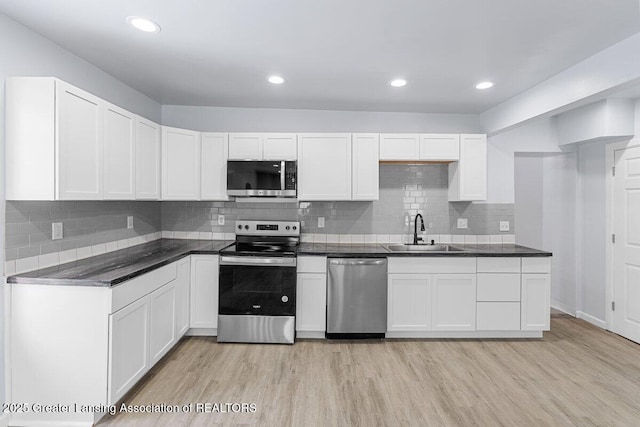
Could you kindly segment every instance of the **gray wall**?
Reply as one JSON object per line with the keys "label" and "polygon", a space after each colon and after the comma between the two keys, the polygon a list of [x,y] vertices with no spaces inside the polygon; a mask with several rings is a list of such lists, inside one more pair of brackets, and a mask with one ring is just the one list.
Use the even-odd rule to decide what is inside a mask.
{"label": "gray wall", "polygon": [[[64,201],[58,202],[36,201],[6,201],[6,257],[7,261],[100,244],[144,235],[160,231],[160,202],[124,201]],[[52,241],[51,236],[52,222],[63,222],[63,239]],[[134,229],[127,229],[127,216],[134,216]]]}
{"label": "gray wall", "polygon": [[[513,204],[501,204],[449,203],[447,199],[448,174],[446,165],[380,165],[380,199],[372,202],[301,202],[299,208],[296,203],[189,202],[161,202],[162,229],[167,231],[204,232],[233,232],[233,222],[238,219],[283,219],[304,221],[303,232],[318,234],[409,234],[413,232],[413,218],[416,213],[423,213],[428,234],[500,234],[499,221],[514,221]],[[465,230],[457,230],[457,218],[468,218],[469,228]],[[217,214],[225,214],[225,226],[217,226]],[[318,217],[325,217],[325,228],[317,228]]]}
{"label": "gray wall", "polygon": [[432,114],[377,112],[345,111],[304,110],[253,108],[232,108],[166,105],[162,107],[162,123],[168,126],[181,127],[201,131],[237,132],[358,132],[391,133],[395,132],[410,133],[481,133],[482,129],[477,115],[463,114]]}
{"label": "gray wall", "polygon": [[[140,115],[159,122],[161,118],[161,109],[159,104],[129,87],[85,61],[12,20],[5,15],[0,14],[0,90],[0,141],[0,164],[4,165],[4,155],[5,79],[9,76],[55,76]],[[4,249],[5,219],[4,167],[0,176],[0,259],[5,259]],[[4,316],[0,316],[0,402],[5,402],[4,355]],[[0,307],[4,307],[4,292],[0,292]],[[0,267],[3,276],[4,274],[4,261]]]}

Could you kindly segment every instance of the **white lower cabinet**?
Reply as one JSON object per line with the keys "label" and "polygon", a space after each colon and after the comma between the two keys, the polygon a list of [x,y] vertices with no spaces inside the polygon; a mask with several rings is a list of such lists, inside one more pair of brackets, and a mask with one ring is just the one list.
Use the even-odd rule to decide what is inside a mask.
{"label": "white lower cabinet", "polygon": [[189,316],[190,312],[190,257],[185,257],[177,262],[176,293],[176,336],[178,340],[186,333],[189,328],[190,320]]}
{"label": "white lower cabinet", "polygon": [[474,331],[476,327],[476,274],[435,274],[433,277],[433,297],[432,314],[433,330],[438,331]]}
{"label": "white lower cabinet", "polygon": [[520,330],[520,302],[477,302],[477,323],[476,327],[478,331],[511,331]]}
{"label": "white lower cabinet", "polygon": [[297,259],[298,264],[297,269],[296,304],[296,330],[298,337],[305,338],[323,338],[326,331],[326,314],[327,280],[326,270],[327,260],[324,256],[302,256]]}
{"label": "white lower cabinet", "polygon": [[109,369],[108,404],[113,404],[123,397],[130,388],[150,369],[149,348],[149,301],[148,297],[143,297],[109,316]]}
{"label": "white lower cabinet", "polygon": [[174,280],[149,295],[150,313],[149,354],[150,352],[150,364],[153,365],[167,353],[177,341],[176,334],[176,284]]}
{"label": "white lower cabinet", "polygon": [[388,331],[428,331],[432,330],[431,308],[432,292],[432,276],[428,274],[388,274],[388,300],[387,327]]}
{"label": "white lower cabinet", "polygon": [[521,328],[523,330],[550,330],[550,274],[522,274]]}
{"label": "white lower cabinet", "polygon": [[218,313],[218,295],[219,255],[191,255],[190,324],[190,328],[209,329],[209,334],[214,333],[213,329],[217,329]]}

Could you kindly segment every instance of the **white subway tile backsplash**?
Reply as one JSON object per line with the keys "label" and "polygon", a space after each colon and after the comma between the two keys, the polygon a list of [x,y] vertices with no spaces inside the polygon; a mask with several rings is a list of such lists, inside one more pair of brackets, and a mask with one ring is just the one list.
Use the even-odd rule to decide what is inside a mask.
{"label": "white subway tile backsplash", "polygon": [[320,243],[322,244],[327,243],[326,235],[324,234],[313,234],[313,242],[316,243]]}
{"label": "white subway tile backsplash", "polygon": [[213,240],[225,240],[225,238],[224,233],[218,232],[212,232]]}
{"label": "white subway tile backsplash", "polygon": [[235,233],[224,233],[224,240],[235,240]]}
{"label": "white subway tile backsplash", "polygon": [[88,247],[77,248],[77,259],[82,259],[87,258],[92,256],[92,249],[90,246],[86,246]]}
{"label": "white subway tile backsplash", "polygon": [[173,234],[173,238],[180,239],[186,239],[188,233],[183,231],[174,231]]}
{"label": "white subway tile backsplash", "polygon": [[439,239],[439,243],[442,244],[447,244],[452,243],[452,236],[450,235],[440,235]]}
{"label": "white subway tile backsplash", "polygon": [[32,257],[23,258],[16,260],[16,273],[21,273],[29,271],[36,270],[39,268],[39,256],[34,256]]}
{"label": "white subway tile backsplash", "polygon": [[352,236],[348,234],[342,234],[340,235],[338,240],[340,244],[351,244],[352,242]]}
{"label": "white subway tile backsplash", "polygon": [[495,244],[502,244],[502,235],[490,235],[490,243]]}
{"label": "white subway tile backsplash", "polygon": [[453,235],[452,238],[452,243],[455,244],[464,244],[465,242],[465,236],[463,235]]}
{"label": "white subway tile backsplash", "polygon": [[432,240],[434,243],[435,244],[439,244],[440,242],[440,235],[427,235],[426,238],[426,242],[430,244]]}
{"label": "white subway tile backsplash", "polygon": [[60,264],[76,261],[77,257],[76,249],[71,249],[69,250],[59,252]]}
{"label": "white subway tile backsplash", "polygon": [[10,276],[16,273],[16,261],[14,260],[11,261],[6,261],[5,263],[5,267],[4,272],[5,276]]}
{"label": "white subway tile backsplash", "polygon": [[464,243],[467,244],[476,244],[477,242],[477,236],[473,235],[465,235],[464,238]]}
{"label": "white subway tile backsplash", "polygon": [[313,243],[313,236],[312,234],[304,233],[306,234],[301,234],[300,239],[301,242],[306,243]]}
{"label": "white subway tile backsplash", "polygon": [[54,252],[52,253],[41,255],[39,257],[39,267],[37,268],[45,268],[53,266],[59,265],[59,254],[58,252]]}
{"label": "white subway tile backsplash", "polygon": [[373,244],[377,243],[377,236],[374,234],[368,234],[364,235],[364,243],[367,244]]}
{"label": "white subway tile backsplash", "polygon": [[354,234],[352,235],[351,236],[351,243],[355,245],[356,244],[361,245],[365,243],[365,235],[361,234]]}
{"label": "white subway tile backsplash", "polygon": [[480,244],[487,244],[491,243],[491,240],[489,235],[479,235],[477,239],[477,243]]}
{"label": "white subway tile backsplash", "polygon": [[174,232],[172,231],[162,231],[162,238],[168,238],[170,239],[174,237]]}
{"label": "white subway tile backsplash", "polygon": [[502,236],[503,244],[515,244],[515,235],[511,234],[509,235],[504,235]]}
{"label": "white subway tile backsplash", "polygon": [[118,246],[118,249],[125,249],[128,247],[129,247],[128,239],[121,239],[116,242]]}
{"label": "white subway tile backsplash", "polygon": [[211,232],[200,232],[199,235],[199,239],[206,240],[213,240],[213,233]]}
{"label": "white subway tile backsplash", "polygon": [[327,234],[326,237],[326,243],[339,243],[339,235],[335,234]]}
{"label": "white subway tile backsplash", "polygon": [[106,243],[106,252],[111,252],[117,250],[118,250],[118,245],[117,241],[112,241],[114,242],[110,242]]}
{"label": "white subway tile backsplash", "polygon": [[196,240],[200,238],[199,236],[199,232],[187,232],[187,236],[186,237],[187,239]]}
{"label": "white subway tile backsplash", "polygon": [[392,234],[390,235],[389,236],[389,243],[405,243],[406,239],[406,236],[398,234]]}
{"label": "white subway tile backsplash", "polygon": [[106,253],[106,245],[104,244],[100,244],[92,246],[92,254],[93,256],[100,255]]}

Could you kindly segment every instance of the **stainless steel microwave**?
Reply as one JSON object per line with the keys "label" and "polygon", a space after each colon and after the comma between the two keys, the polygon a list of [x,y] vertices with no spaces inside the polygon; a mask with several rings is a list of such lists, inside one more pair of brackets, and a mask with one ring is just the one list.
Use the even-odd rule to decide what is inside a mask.
{"label": "stainless steel microwave", "polygon": [[297,161],[230,161],[227,162],[227,194],[231,196],[248,197],[296,197],[297,193]]}

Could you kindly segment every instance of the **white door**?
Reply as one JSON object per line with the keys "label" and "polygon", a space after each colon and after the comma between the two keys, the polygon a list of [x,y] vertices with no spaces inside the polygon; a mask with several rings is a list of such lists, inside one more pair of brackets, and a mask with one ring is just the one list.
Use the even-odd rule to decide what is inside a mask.
{"label": "white door", "polygon": [[176,281],[174,280],[156,290],[149,295],[150,311],[149,351],[150,357],[150,368],[154,365],[170,350],[176,341]]}
{"label": "white door", "polygon": [[326,278],[326,274],[316,273],[297,273],[297,280],[296,305],[296,331],[313,331],[324,332],[326,329],[326,294],[327,290]]}
{"label": "white door", "polygon": [[191,255],[191,261],[190,324],[190,328],[217,328],[218,304],[218,298],[219,256],[215,255]]}
{"label": "white door", "polygon": [[228,134],[224,133],[203,133],[201,145],[201,200],[228,200],[227,189],[227,169],[228,147]]}
{"label": "white door", "polygon": [[436,331],[474,331],[476,327],[476,274],[435,274],[433,277],[433,306],[432,315],[433,329]]}
{"label": "white door", "polygon": [[134,114],[113,105],[107,104],[104,111],[104,139],[103,143],[104,151],[104,199],[129,200],[135,199],[134,171],[135,167],[134,126]]}
{"label": "white door", "polygon": [[186,333],[189,328],[189,315],[190,301],[189,297],[190,293],[190,257],[188,256],[178,261],[177,267],[176,288],[176,338],[179,339]]}
{"label": "white door", "polygon": [[297,135],[293,133],[267,133],[263,135],[263,160],[297,160]]}
{"label": "white door", "polygon": [[99,200],[103,198],[103,185],[102,176],[103,172],[102,149],[103,139],[102,102],[99,98],[57,80],[56,85],[56,92],[57,136],[56,140],[57,156],[57,171],[58,179],[57,198],[61,200]]}
{"label": "white door", "polygon": [[263,160],[263,153],[262,134],[256,133],[231,133],[229,136],[229,150],[228,152],[230,160]]}
{"label": "white door", "polygon": [[136,115],[135,140],[136,151],[135,158],[135,165],[136,177],[135,181],[136,191],[136,199],[159,200],[161,191],[160,184],[161,144],[159,125]]}
{"label": "white door", "polygon": [[299,200],[351,200],[352,167],[351,134],[335,134],[298,134],[298,182],[299,186],[298,195]]}
{"label": "white door", "polygon": [[615,238],[613,272],[615,310],[613,312],[613,331],[633,341],[640,342],[640,147],[615,151],[614,201],[613,206],[613,223]]}
{"label": "white door", "polygon": [[432,330],[431,308],[432,286],[432,275],[422,274],[388,274],[388,297],[387,330],[391,332],[396,331],[428,331]]}
{"label": "white door", "polygon": [[162,148],[162,200],[198,200],[200,196],[200,168],[201,164],[200,151],[200,132],[167,127],[163,127]]}
{"label": "white door", "polygon": [[110,332],[109,341],[109,404],[115,404],[149,369],[148,337],[149,325],[149,299],[145,297],[134,302],[109,316],[109,328]]}
{"label": "white door", "polygon": [[352,139],[352,200],[379,200],[379,134],[353,134]]}

